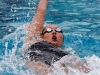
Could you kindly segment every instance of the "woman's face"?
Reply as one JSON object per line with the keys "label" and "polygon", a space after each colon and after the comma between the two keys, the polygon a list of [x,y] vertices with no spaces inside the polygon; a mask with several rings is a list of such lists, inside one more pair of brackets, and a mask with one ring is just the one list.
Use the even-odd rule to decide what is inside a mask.
{"label": "woman's face", "polygon": [[[56,26],[57,25],[49,25],[44,29],[43,34],[44,32],[43,37],[43,39],[46,41],[51,43],[57,47],[58,47],[62,46],[63,42],[63,36],[62,32],[57,32],[55,29],[60,27]],[[49,28],[53,29],[51,32],[46,32],[46,28],[47,30]],[[44,33],[45,32],[47,33]]]}

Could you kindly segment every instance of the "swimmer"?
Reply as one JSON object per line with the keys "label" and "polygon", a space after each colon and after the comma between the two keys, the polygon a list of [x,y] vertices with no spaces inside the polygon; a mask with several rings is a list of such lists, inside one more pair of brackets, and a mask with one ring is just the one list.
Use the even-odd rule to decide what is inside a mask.
{"label": "swimmer", "polygon": [[[44,29],[45,14],[48,3],[48,0],[40,0],[39,4],[38,5],[36,13],[33,19],[29,25],[28,27],[28,31],[27,38],[26,42],[29,47],[27,50],[28,51],[29,59],[27,63],[29,67],[29,68],[33,69],[36,73],[42,74],[46,74],[52,72],[52,71],[51,67],[53,63],[57,62],[59,60],[63,57],[69,55],[67,54],[63,51],[62,51],[60,47],[62,46],[63,42],[63,36],[64,38],[63,34],[62,29],[56,25],[47,25]],[[70,66],[78,69],[79,65],[76,66],[75,64],[74,67],[72,63],[70,63]],[[66,66],[65,69],[64,69],[66,73],[68,73],[68,69]],[[85,69],[84,72],[88,72],[88,69],[85,67],[82,68]]]}

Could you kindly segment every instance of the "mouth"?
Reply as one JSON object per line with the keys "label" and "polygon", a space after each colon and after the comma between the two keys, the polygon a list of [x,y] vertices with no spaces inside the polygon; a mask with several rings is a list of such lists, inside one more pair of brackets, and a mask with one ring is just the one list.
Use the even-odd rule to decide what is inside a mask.
{"label": "mouth", "polygon": [[53,41],[57,41],[57,37],[56,36],[52,36]]}

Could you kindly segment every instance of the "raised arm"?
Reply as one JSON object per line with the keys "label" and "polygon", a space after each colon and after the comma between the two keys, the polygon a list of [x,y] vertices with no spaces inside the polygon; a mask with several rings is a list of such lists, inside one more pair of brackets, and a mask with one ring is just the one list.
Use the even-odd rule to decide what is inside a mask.
{"label": "raised arm", "polygon": [[40,0],[39,4],[38,5],[36,13],[32,21],[29,25],[28,29],[28,33],[27,38],[28,36],[28,41],[31,41],[32,40],[32,36],[33,38],[35,34],[39,32],[41,33],[41,32],[43,28],[45,15],[46,10],[48,2],[48,0]]}

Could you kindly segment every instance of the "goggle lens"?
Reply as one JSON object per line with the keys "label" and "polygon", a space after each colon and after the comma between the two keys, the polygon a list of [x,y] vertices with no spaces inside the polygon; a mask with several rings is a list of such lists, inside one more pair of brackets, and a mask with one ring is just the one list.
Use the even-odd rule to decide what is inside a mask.
{"label": "goggle lens", "polygon": [[62,33],[62,32],[61,28],[57,28],[55,29],[51,28],[47,28],[45,32],[43,34],[52,32],[54,30],[57,32]]}

